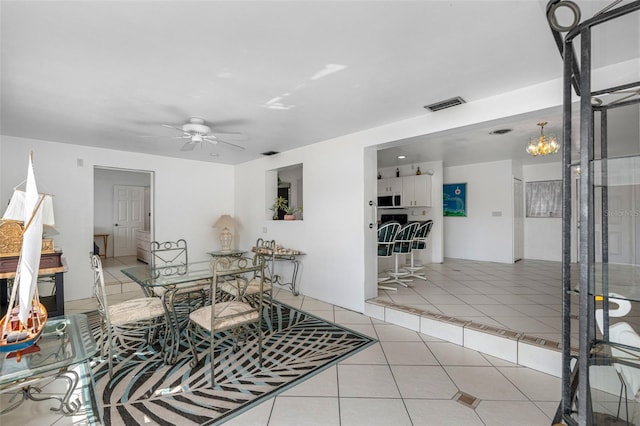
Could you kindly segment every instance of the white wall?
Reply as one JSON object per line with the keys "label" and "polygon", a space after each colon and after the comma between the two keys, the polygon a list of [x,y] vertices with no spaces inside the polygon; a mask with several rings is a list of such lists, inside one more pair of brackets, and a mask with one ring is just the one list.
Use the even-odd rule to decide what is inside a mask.
{"label": "white wall", "polygon": [[467,183],[467,217],[444,217],[444,256],[450,258],[468,259],[508,263],[513,262],[513,192],[512,188],[513,166],[511,160],[502,161],[444,168],[444,183]]}
{"label": "white wall", "polygon": [[[232,166],[96,148],[4,136],[0,141],[1,164],[0,177],[0,200],[6,200],[10,197],[13,187],[25,179],[29,152],[33,150],[35,173],[39,191],[54,194],[54,208],[59,235],[54,236],[56,247],[62,249],[68,265],[68,271],[65,275],[65,296],[68,301],[90,297],[92,292],[92,277],[89,265],[89,253],[93,247],[94,219],[93,174],[94,166],[113,167],[151,171],[155,172],[155,197],[153,210],[155,214],[155,235],[158,240],[172,240],[184,238],[188,241],[190,260],[204,260],[208,258],[206,251],[220,248],[218,236],[212,227],[213,222],[223,213],[233,213],[234,172]],[[83,159],[83,166],[78,168],[77,159]]]}
{"label": "white wall", "polygon": [[[525,217],[525,259],[531,259],[555,261],[562,261],[562,218],[529,218]],[[535,165],[527,165],[523,166],[523,175],[525,183],[525,195],[526,191],[527,182],[554,180],[562,180],[562,167],[560,162],[558,162]]]}
{"label": "white wall", "polygon": [[[301,257],[302,265],[299,275],[299,289],[304,294],[331,303],[362,311],[364,304],[364,234],[369,227],[363,214],[365,202],[363,188],[364,165],[363,160],[363,147],[359,144],[341,144],[334,141],[316,144],[236,166],[235,178],[236,189],[235,212],[242,225],[240,243],[241,247],[251,247],[257,238],[273,239],[282,246],[301,250],[307,254]],[[303,163],[304,197],[304,221],[274,221],[265,219],[271,215],[265,208],[272,203],[273,194],[264,183],[268,171],[299,163]],[[291,264],[278,264],[277,271],[290,277]],[[367,199],[375,199],[375,192]],[[341,154],[335,156],[338,149]]]}

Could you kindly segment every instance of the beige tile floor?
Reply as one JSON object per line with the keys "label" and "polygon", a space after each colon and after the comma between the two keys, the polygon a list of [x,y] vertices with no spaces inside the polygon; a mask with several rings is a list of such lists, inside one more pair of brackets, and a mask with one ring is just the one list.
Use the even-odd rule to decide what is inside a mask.
{"label": "beige tile floor", "polygon": [[[293,296],[287,289],[276,290],[275,297],[284,302],[378,339],[378,343],[230,420],[228,425],[440,425],[549,425],[560,400],[560,379],[555,377],[329,304],[303,296]],[[447,261],[445,265],[429,265],[430,286],[417,282],[413,289],[401,290],[394,294],[381,295],[445,312],[474,317],[477,321],[496,321],[503,325],[529,323],[518,319],[536,315],[534,306],[540,305],[549,308],[547,321],[539,321],[538,332],[555,333],[552,319],[558,317],[552,307],[546,306],[554,297],[553,283],[542,287],[540,275],[556,280],[554,265],[541,269],[543,264],[527,267],[521,276],[499,265],[476,262]],[[22,408],[0,417],[0,424],[41,425],[70,425],[87,424],[83,415],[66,418],[49,411],[50,403],[26,401]],[[112,300],[121,300],[137,296],[141,292],[118,271],[124,266],[135,263],[135,259],[106,259],[104,276],[114,292]],[[67,303],[65,309],[69,313],[95,309],[95,302],[89,299]],[[458,401],[461,394],[471,395],[470,406]],[[7,396],[3,395],[0,401],[4,406]],[[536,291],[528,290],[528,286],[537,286]]]}
{"label": "beige tile floor", "polygon": [[[398,291],[380,291],[378,299],[501,328],[505,328],[561,343],[562,311],[561,262],[525,260],[510,264],[453,259],[446,259],[443,264],[429,264],[421,273],[426,274],[428,281],[416,279],[409,283],[409,289],[392,283]],[[576,295],[572,301],[572,330],[576,330],[571,343],[577,348],[577,327],[578,301]]]}

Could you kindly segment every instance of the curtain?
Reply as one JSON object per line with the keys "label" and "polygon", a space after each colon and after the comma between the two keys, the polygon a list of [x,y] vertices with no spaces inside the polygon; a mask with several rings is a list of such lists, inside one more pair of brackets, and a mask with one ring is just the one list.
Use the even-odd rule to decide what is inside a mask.
{"label": "curtain", "polygon": [[527,182],[526,187],[526,217],[549,218],[547,217],[558,218],[562,217],[562,180],[550,181]]}

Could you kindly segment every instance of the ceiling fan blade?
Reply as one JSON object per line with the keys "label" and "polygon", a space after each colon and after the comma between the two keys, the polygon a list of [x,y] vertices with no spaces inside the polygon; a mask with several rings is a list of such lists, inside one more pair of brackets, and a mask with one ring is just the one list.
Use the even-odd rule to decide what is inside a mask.
{"label": "ceiling fan blade", "polygon": [[217,141],[221,142],[235,148],[235,149],[244,150],[245,150],[245,148],[241,146],[237,145],[227,141],[217,138]]}
{"label": "ceiling fan blade", "polygon": [[162,124],[162,128],[163,127],[179,130],[179,131],[184,133],[183,129],[179,127],[173,126],[172,125]]}
{"label": "ceiling fan blade", "polygon": [[208,122],[208,125],[213,128],[219,127],[234,126],[243,125],[248,123],[248,120],[244,119],[239,119],[237,118],[235,119],[219,120]]}
{"label": "ceiling fan blade", "polygon": [[215,137],[221,136],[224,137],[230,137],[234,139],[235,140],[246,140],[246,135],[241,132],[218,132],[214,130],[209,134]]}
{"label": "ceiling fan blade", "polygon": [[197,144],[190,141],[188,141],[181,147],[180,151],[193,151],[196,145]]}

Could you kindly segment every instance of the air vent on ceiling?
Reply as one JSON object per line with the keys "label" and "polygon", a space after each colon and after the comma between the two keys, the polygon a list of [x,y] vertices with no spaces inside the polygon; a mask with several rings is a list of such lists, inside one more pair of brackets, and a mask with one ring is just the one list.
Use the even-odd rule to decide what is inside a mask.
{"label": "air vent on ceiling", "polygon": [[424,106],[424,108],[434,112],[437,111],[466,103],[461,97],[455,97],[450,99],[434,103],[430,105]]}
{"label": "air vent on ceiling", "polygon": [[266,156],[270,156],[280,153],[276,151],[267,151],[260,154]]}
{"label": "air vent on ceiling", "polygon": [[503,128],[505,129],[498,129],[490,132],[489,134],[494,135],[501,135],[506,134],[512,131],[514,129],[507,128]]}

